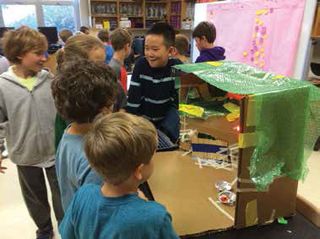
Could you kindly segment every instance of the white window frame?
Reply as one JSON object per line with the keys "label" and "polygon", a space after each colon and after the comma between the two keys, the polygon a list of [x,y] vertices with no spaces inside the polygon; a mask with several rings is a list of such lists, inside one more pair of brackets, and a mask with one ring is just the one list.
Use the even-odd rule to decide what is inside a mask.
{"label": "white window frame", "polygon": [[[43,10],[42,6],[47,5],[54,5],[63,6],[61,5],[73,6],[74,11],[75,23],[75,28],[78,29],[80,28],[80,23],[79,6],[78,1],[81,1],[79,0],[74,0],[62,1],[56,0],[52,1],[44,0],[0,0],[0,6],[1,4],[12,5],[35,5],[37,22],[38,27],[42,27],[45,26],[44,21]],[[0,10],[0,26],[3,27],[4,25],[4,21],[1,7]]]}

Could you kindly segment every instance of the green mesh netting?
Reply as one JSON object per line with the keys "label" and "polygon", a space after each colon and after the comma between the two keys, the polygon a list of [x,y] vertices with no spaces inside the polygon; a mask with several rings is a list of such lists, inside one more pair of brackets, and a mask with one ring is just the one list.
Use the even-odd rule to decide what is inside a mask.
{"label": "green mesh netting", "polygon": [[307,171],[306,160],[310,155],[315,142],[320,133],[320,90],[308,82],[304,81],[296,80],[266,72],[244,64],[226,61],[213,64],[208,63],[188,64],[175,66],[176,69],[188,73],[192,73],[208,83],[228,92],[246,95],[251,95],[255,105],[254,109],[255,119],[254,125],[257,138],[256,146],[250,162],[249,169],[251,178],[254,182],[259,190],[265,189],[277,176],[287,176],[296,180],[303,179],[306,175]]}

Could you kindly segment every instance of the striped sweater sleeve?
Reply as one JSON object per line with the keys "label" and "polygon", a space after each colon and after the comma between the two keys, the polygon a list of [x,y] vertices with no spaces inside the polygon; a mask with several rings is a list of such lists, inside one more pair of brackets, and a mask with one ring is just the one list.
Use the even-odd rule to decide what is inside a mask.
{"label": "striped sweater sleeve", "polygon": [[126,111],[133,114],[138,115],[140,114],[141,98],[142,97],[141,88],[140,74],[139,67],[136,66],[133,71],[132,77],[131,78],[130,87],[128,92],[128,96],[127,103]]}

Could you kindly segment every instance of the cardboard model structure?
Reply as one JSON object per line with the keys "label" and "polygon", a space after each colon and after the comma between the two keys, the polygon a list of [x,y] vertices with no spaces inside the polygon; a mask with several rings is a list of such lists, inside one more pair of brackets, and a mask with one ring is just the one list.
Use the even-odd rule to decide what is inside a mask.
{"label": "cardboard model structure", "polygon": [[[318,89],[307,82],[291,79],[286,77],[265,72],[243,64],[223,61],[180,65],[175,67],[175,74],[179,76],[180,82],[180,99],[186,104],[204,108],[203,115],[199,116],[183,113],[181,118],[183,132],[190,131],[194,132],[188,152],[188,144],[184,145],[184,151],[157,153],[154,158],[155,166],[155,171],[149,182],[150,187],[156,201],[164,204],[172,215],[174,227],[180,236],[201,233],[207,231],[219,231],[234,227],[241,228],[259,224],[268,224],[281,217],[288,217],[294,215],[296,207],[297,180],[304,178],[307,172],[306,161],[311,152],[314,143],[320,132],[320,94]],[[225,204],[218,200],[221,194],[215,187],[222,181],[227,181],[231,186],[231,191],[236,194],[235,204],[231,205]],[[238,105],[238,112],[226,112],[222,114],[215,109],[220,107],[222,89],[229,98],[222,99],[223,105],[233,97],[232,103]],[[216,160],[226,159],[231,165],[225,165],[199,160],[204,159],[213,151],[213,145],[218,147],[210,159]],[[189,100],[188,94],[193,88],[197,89],[197,99]],[[198,134],[209,135],[216,139],[199,139]],[[227,157],[223,148],[229,147]],[[215,92],[219,92],[219,100],[215,96]],[[202,147],[191,147],[200,143]],[[233,117],[226,117],[231,113]],[[217,159],[217,153],[221,155]]]}

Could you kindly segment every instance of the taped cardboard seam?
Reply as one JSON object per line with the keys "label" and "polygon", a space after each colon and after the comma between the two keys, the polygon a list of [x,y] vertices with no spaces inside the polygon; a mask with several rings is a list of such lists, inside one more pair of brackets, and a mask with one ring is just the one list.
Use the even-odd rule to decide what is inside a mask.
{"label": "taped cardboard seam", "polygon": [[276,211],[277,210],[273,209],[271,214],[269,220],[268,220],[263,224],[270,224],[274,222],[275,218]]}
{"label": "taped cardboard seam", "polygon": [[238,182],[241,183],[253,184],[254,182],[250,179],[238,178]]}
{"label": "taped cardboard seam", "polygon": [[237,187],[236,192],[241,193],[246,193],[256,192],[258,193],[263,192],[267,192],[269,191],[268,187],[266,190],[260,191],[259,191],[255,188],[238,188]]}
{"label": "taped cardboard seam", "polygon": [[255,146],[257,142],[257,135],[254,131],[253,133],[240,133],[238,138],[239,148],[247,148]]}
{"label": "taped cardboard seam", "polygon": [[256,199],[247,203],[245,211],[245,226],[247,227],[255,225],[258,223],[258,219],[257,204],[257,199]]}

